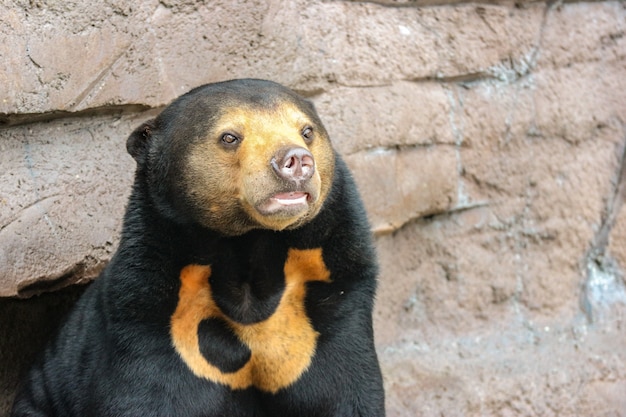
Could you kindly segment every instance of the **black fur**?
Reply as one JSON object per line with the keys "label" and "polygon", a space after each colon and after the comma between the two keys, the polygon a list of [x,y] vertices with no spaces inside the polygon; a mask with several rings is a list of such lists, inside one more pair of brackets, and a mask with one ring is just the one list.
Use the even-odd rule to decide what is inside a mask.
{"label": "black fur", "polygon": [[228,326],[225,321],[215,318],[201,320],[198,331],[200,350],[203,356],[223,372],[234,372],[241,368],[247,363],[251,356],[251,352],[247,346],[241,342]]}
{"label": "black fur", "polygon": [[[178,179],[162,176],[166,184],[156,184],[146,164],[159,164],[149,142],[151,134],[163,128],[159,123],[177,113],[179,101],[168,108],[157,120],[136,130],[137,140],[129,141],[129,151],[138,161],[137,174],[127,209],[119,248],[108,266],[79,301],[58,335],[48,346],[25,380],[14,404],[13,416],[234,416],[383,416],[384,412],[382,380],[373,343],[372,313],[377,267],[366,216],[351,176],[341,159],[337,156],[332,187],[321,211],[312,221],[296,229],[283,231],[253,230],[237,237],[228,237],[198,225],[179,212],[167,192],[156,199],[154,193],[169,189]],[[243,323],[255,323],[272,314],[284,289],[282,270],[289,248],[306,249],[323,248],[324,262],[331,274],[331,282],[308,282],[306,312],[319,337],[311,365],[295,383],[273,394],[254,389],[235,390],[193,375],[174,349],[169,334],[171,316],[177,306],[181,269],[191,263],[212,265],[211,281],[216,302],[225,313]],[[222,359],[213,361],[226,371],[238,369],[246,361],[250,353],[221,322],[207,321],[200,325],[202,354],[214,357],[224,350]],[[195,90],[179,100],[202,98],[203,90]],[[232,82],[245,91],[255,85],[254,81]],[[200,116],[192,114],[184,116],[193,124]],[[162,152],[180,152],[163,146]]]}

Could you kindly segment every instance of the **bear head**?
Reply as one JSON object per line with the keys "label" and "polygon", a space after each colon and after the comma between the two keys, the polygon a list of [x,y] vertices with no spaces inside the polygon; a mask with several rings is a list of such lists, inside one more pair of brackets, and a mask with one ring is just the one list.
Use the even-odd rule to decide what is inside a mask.
{"label": "bear head", "polygon": [[163,216],[181,223],[195,223],[229,236],[239,235],[258,228],[280,230],[297,228],[316,217],[329,193],[333,180],[335,155],[327,133],[311,103],[285,87],[269,81],[246,79],[229,81],[201,86],[178,98],[158,115],[135,130],[127,140],[127,149],[137,162],[137,180],[141,180],[153,205]]}

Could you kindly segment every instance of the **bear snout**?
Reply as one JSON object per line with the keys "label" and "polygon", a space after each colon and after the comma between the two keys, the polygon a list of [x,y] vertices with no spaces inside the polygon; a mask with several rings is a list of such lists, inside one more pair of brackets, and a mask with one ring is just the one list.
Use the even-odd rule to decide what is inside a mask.
{"label": "bear snout", "polygon": [[279,150],[271,159],[270,163],[274,171],[281,179],[295,183],[299,186],[311,178],[315,171],[315,161],[313,155],[306,149],[302,147],[284,147]]}

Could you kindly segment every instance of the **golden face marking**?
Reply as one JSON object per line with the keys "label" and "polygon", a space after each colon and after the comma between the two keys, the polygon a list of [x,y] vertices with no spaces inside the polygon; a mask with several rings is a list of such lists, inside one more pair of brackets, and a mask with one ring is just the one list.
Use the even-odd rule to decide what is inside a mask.
{"label": "golden face marking", "polygon": [[[192,148],[188,155],[187,169],[184,173],[187,191],[195,206],[200,208],[201,223],[230,235],[239,234],[256,227],[278,230],[296,227],[310,220],[319,212],[332,184],[334,168],[334,153],[323,126],[317,124],[293,103],[284,102],[270,108],[239,106],[225,109],[211,127],[206,139]],[[293,186],[278,178],[270,162],[282,148],[304,148],[313,156],[315,163],[314,174],[302,186],[303,190],[293,190]],[[275,195],[292,191],[301,191],[308,196],[306,203],[265,214],[261,208]],[[226,132],[241,140],[233,147],[221,145],[220,139]],[[313,128],[313,136],[310,142],[302,137],[303,130],[308,127]],[[238,227],[245,228],[247,223],[247,230],[233,231],[225,229]]]}
{"label": "golden face marking", "polygon": [[[212,297],[210,281],[211,267],[207,265],[189,265],[182,269],[180,275],[181,285],[177,307],[171,319],[171,335],[174,347],[183,360],[195,375],[228,386],[233,389],[243,389],[253,386],[265,392],[275,393],[297,381],[310,364],[316,348],[318,333],[313,329],[305,310],[306,282],[313,281],[330,282],[330,274],[323,261],[321,248],[306,250],[290,249],[284,268],[285,280],[285,289],[280,302],[274,314],[262,322],[246,325],[234,322],[221,312]],[[251,358],[243,367],[232,373],[225,373],[207,361],[201,353],[198,338],[198,327],[201,321],[210,318],[219,318],[227,323],[241,342],[251,350]]]}

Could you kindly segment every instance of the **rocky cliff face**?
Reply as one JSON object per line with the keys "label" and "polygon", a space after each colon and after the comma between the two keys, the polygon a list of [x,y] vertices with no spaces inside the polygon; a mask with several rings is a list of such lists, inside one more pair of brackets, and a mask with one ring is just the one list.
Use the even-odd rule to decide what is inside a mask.
{"label": "rocky cliff face", "polygon": [[135,164],[123,146],[132,129],[178,95],[199,84],[237,77],[269,78],[287,85],[313,99],[336,145],[353,170],[367,206],[378,246],[382,266],[376,316],[377,343],[386,381],[388,416],[626,416],[626,209],[621,209],[626,195],[626,7],[620,2],[405,1],[138,1],[73,2],[14,0],[0,4],[0,297],[0,327],[5,335],[0,343],[0,414],[9,405],[18,373],[80,288],[60,289],[93,279],[114,253]]}

